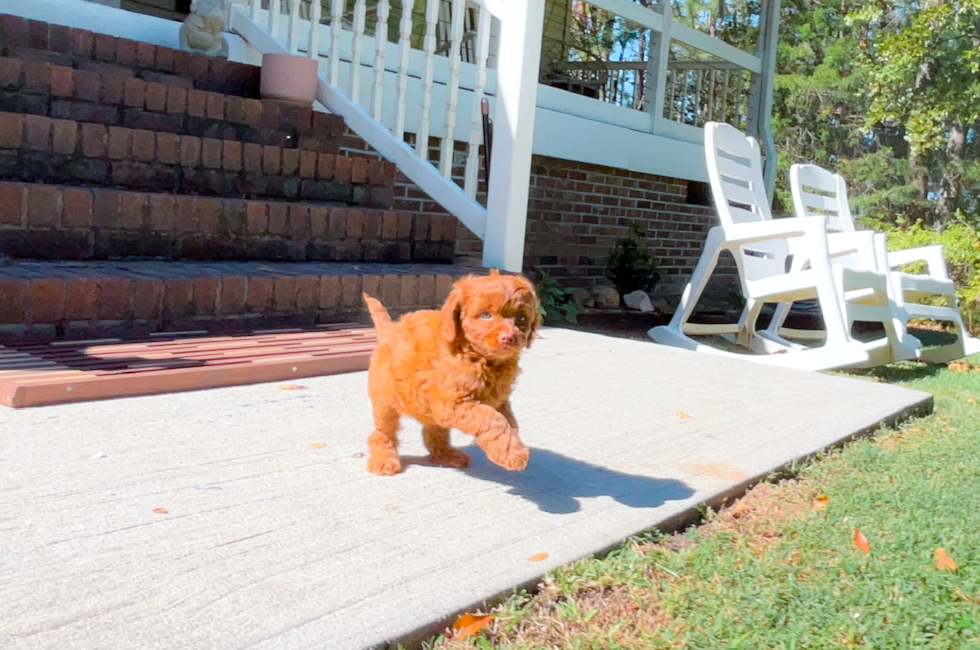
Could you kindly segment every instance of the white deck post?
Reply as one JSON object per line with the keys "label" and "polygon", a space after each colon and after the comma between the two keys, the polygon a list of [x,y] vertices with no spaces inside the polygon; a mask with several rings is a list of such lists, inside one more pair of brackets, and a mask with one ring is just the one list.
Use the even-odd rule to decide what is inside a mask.
{"label": "white deck post", "polygon": [[665,2],[649,9],[660,12],[663,17],[663,28],[660,33],[654,32],[649,46],[647,66],[647,95],[644,99],[644,111],[650,115],[650,129],[652,133],[660,133],[660,125],[664,118],[670,47],[670,30],[672,19],[672,12],[669,3]]}
{"label": "white deck post", "polygon": [[496,106],[493,112],[493,133],[492,166],[488,191],[487,224],[482,264],[517,272],[522,270],[523,262],[538,81],[544,17],[545,0],[526,0],[521,2],[500,3],[507,13],[500,20],[501,31],[496,60],[497,78]]}
{"label": "white deck post", "polygon": [[773,90],[777,51],[779,19],[781,0],[763,0],[761,5],[760,28],[758,39],[758,54],[762,64],[760,73],[753,75],[749,96],[749,113],[747,117],[747,130],[758,137],[765,151],[764,181],[770,202],[773,196],[777,168],[775,147],[771,127],[771,115],[773,104]]}

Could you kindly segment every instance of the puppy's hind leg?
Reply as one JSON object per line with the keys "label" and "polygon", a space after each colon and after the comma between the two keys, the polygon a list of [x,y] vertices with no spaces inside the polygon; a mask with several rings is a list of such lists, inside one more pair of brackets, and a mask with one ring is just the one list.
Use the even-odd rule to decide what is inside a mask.
{"label": "puppy's hind leg", "polygon": [[462,469],[470,466],[471,462],[470,456],[464,452],[451,446],[449,442],[449,430],[435,425],[424,425],[423,430],[423,437],[425,445],[430,453],[430,458],[433,463],[442,466]]}
{"label": "puppy's hind leg", "polygon": [[372,473],[379,475],[393,475],[399,472],[402,468],[397,449],[398,443],[397,434],[400,416],[396,408],[386,404],[373,404],[373,411],[376,429],[368,438],[369,453],[368,470]]}

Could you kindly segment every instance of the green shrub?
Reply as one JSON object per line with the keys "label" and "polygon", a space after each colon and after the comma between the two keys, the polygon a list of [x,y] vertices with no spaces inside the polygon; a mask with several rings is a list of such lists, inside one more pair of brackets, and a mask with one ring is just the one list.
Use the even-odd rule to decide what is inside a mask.
{"label": "green shrub", "polygon": [[544,270],[538,270],[538,279],[536,287],[540,303],[540,311],[543,321],[547,324],[554,324],[562,320],[573,324],[577,322],[578,307],[573,299],[574,289],[564,287]]}
{"label": "green shrub", "polygon": [[889,250],[901,250],[931,245],[941,245],[950,277],[955,282],[961,312],[968,326],[974,331],[980,327],[980,260],[980,227],[961,221],[951,223],[941,230],[935,230],[925,226],[921,221],[910,225],[905,224],[893,225],[883,222],[862,221],[887,235]]}
{"label": "green shrub", "polygon": [[648,251],[645,240],[645,235],[635,223],[630,229],[630,234],[617,240],[607,262],[606,277],[611,281],[622,296],[637,290],[651,291],[656,284],[660,277],[656,260]]}

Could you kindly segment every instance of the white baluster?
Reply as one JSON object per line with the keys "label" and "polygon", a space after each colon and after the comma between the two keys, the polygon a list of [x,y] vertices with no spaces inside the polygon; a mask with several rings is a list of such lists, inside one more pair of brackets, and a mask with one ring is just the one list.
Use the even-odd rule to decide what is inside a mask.
{"label": "white baluster", "polygon": [[680,117],[680,122],[687,124],[687,110],[690,99],[691,91],[690,70],[684,70],[682,90],[683,91]]}
{"label": "white baluster", "polygon": [[483,98],[487,75],[487,61],[489,56],[492,15],[481,6],[479,10],[476,38],[476,58],[477,72],[473,96],[472,120],[464,179],[464,189],[466,196],[472,200],[476,197],[478,184],[480,163],[479,150],[482,133],[482,119],[481,102]]}
{"label": "white baluster", "polygon": [[280,0],[270,0],[269,5],[269,16],[268,27],[270,35],[274,38],[278,37],[280,15],[281,11],[281,7]]}
{"label": "white baluster", "polygon": [[345,5],[344,0],[332,0],[331,7],[331,44],[329,57],[330,61],[330,79],[329,81],[332,86],[339,87],[340,81],[340,74],[339,70],[340,58],[340,46],[343,14]]}
{"label": "white baluster", "polygon": [[372,117],[376,122],[381,120],[384,80],[385,72],[384,67],[386,50],[388,42],[388,22],[390,10],[389,0],[379,0],[377,7],[377,19],[375,31],[374,87],[372,97]]}
{"label": "white baluster", "polygon": [[300,15],[300,10],[301,0],[289,0],[288,7],[289,15],[288,32],[287,49],[292,54],[298,53],[298,38]]}
{"label": "white baluster", "polygon": [[399,32],[399,50],[398,73],[396,89],[398,100],[395,128],[395,136],[400,141],[404,141],[406,106],[406,98],[408,83],[408,67],[411,50],[411,38],[415,0],[404,0],[402,4],[402,13]]}
{"label": "white baluster", "polygon": [[721,107],[720,109],[721,121],[726,122],[728,121],[727,115],[728,105],[728,96],[730,88],[730,71],[724,70],[722,77],[723,81],[722,82],[723,87],[721,97]]}
{"label": "white baluster", "polygon": [[417,135],[416,150],[419,157],[428,160],[428,144],[430,125],[430,115],[435,58],[436,40],[436,30],[440,5],[440,0],[427,0],[426,16],[426,28],[424,40],[424,48],[426,60],[422,83],[421,119]]}
{"label": "white baluster", "polygon": [[455,144],[453,136],[456,120],[456,111],[459,93],[459,72],[461,65],[461,49],[466,7],[466,0],[454,0],[451,6],[452,14],[450,32],[450,78],[447,98],[445,122],[446,132],[441,144],[440,165],[440,170],[445,178],[450,178],[452,172]]}
{"label": "white baluster", "polygon": [[311,0],[310,18],[311,30],[309,36],[308,47],[307,51],[310,58],[317,58],[319,54],[318,50],[319,46],[319,30],[322,11],[322,0]]}
{"label": "white baluster", "polygon": [[259,18],[259,15],[261,7],[261,0],[249,0],[250,6],[250,16],[253,21],[257,23]]}
{"label": "white baluster", "polygon": [[705,110],[703,95],[704,95],[704,71],[699,69],[696,73],[695,116],[694,124],[701,127],[703,123],[702,121]]}
{"label": "white baluster", "polygon": [[361,68],[361,55],[363,48],[363,38],[365,29],[366,15],[366,5],[365,0],[356,0],[355,5],[353,27],[354,31],[352,49],[352,65],[351,74],[349,82],[349,96],[352,101],[359,103]]}

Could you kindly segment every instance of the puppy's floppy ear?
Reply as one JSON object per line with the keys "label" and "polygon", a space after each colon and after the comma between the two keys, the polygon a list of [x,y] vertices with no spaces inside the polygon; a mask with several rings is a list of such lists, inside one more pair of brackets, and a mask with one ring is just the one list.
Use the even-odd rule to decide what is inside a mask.
{"label": "puppy's floppy ear", "polygon": [[453,354],[458,352],[463,334],[461,323],[461,313],[464,300],[465,279],[456,283],[441,309],[442,317],[439,332],[440,338]]}
{"label": "puppy's floppy ear", "polygon": [[516,276],[513,280],[517,294],[521,296],[521,300],[525,303],[529,316],[527,342],[525,347],[529,348],[535,337],[542,323],[540,304],[534,285],[529,279],[523,276]]}

